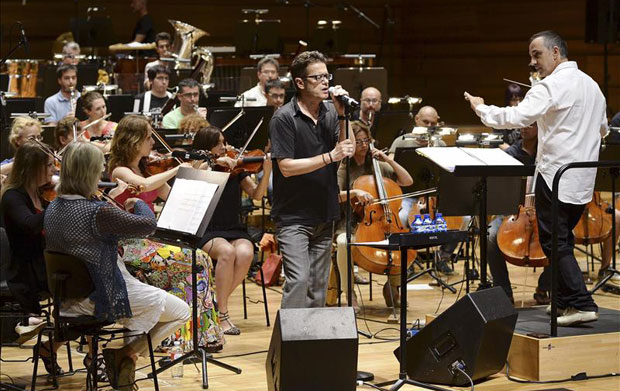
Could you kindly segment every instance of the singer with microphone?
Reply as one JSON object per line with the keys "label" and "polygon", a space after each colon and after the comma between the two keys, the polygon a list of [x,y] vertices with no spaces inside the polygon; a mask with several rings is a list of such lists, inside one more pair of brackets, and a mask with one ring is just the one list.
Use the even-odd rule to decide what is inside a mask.
{"label": "singer with microphone", "polygon": [[[273,172],[273,199],[272,216],[276,224],[276,235],[282,255],[286,282],[283,291],[282,308],[324,307],[329,269],[334,221],[339,217],[338,187],[337,176],[338,162],[353,155],[355,148],[354,137],[350,129],[346,129],[344,113],[347,102],[351,106],[356,104],[340,86],[335,86],[330,92],[329,85],[332,75],[328,73],[325,56],[318,51],[306,51],[296,56],[291,65],[291,74],[296,91],[295,97],[275,112],[270,123],[270,135],[272,146]],[[333,102],[325,102],[331,95]]]}

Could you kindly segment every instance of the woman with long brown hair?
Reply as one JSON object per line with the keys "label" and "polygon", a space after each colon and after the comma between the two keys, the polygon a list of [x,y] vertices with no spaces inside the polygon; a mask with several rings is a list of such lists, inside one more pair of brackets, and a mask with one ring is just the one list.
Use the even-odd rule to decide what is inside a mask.
{"label": "woman with long brown hair", "polygon": [[[111,143],[110,158],[108,164],[111,180],[120,180],[135,187],[140,187],[144,190],[139,195],[132,195],[128,190],[116,198],[120,202],[135,196],[145,201],[150,208],[154,211],[154,200],[159,199],[166,200],[170,191],[170,187],[167,182],[175,176],[180,166],[191,167],[187,162],[162,173],[151,175],[147,172],[147,159],[154,143],[151,136],[152,128],[145,118],[137,116],[127,116],[120,121]],[[159,243],[146,239],[136,239],[123,241],[123,259],[131,273],[142,281],[163,289],[183,299],[191,306],[191,252],[186,249]],[[198,274],[198,311],[200,318],[198,326],[199,334],[199,344],[213,350],[220,350],[224,342],[213,303],[213,295],[211,287],[212,264],[204,252],[197,251],[197,262],[204,270]],[[186,342],[191,328],[186,327],[173,338],[178,340],[183,335]]]}

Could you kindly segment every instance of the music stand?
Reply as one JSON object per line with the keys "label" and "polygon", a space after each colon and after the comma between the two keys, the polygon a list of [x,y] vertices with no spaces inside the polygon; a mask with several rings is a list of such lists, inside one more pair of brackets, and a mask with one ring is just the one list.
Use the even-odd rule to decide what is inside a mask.
{"label": "music stand", "polygon": [[334,85],[340,85],[348,92],[350,96],[355,98],[360,97],[363,90],[368,87],[376,87],[384,96],[388,96],[388,79],[387,70],[382,67],[352,67],[348,68],[339,68],[334,71]]}
{"label": "music stand", "polygon": [[372,136],[376,141],[376,147],[380,149],[386,148],[390,148],[393,142],[400,134],[410,132],[414,125],[414,114],[409,111],[386,111],[382,110],[378,112],[377,111],[372,129]]}
{"label": "music stand", "polygon": [[280,31],[280,20],[272,20],[261,19],[257,20],[242,20],[238,21],[235,36],[235,50],[238,55],[245,55],[259,53],[278,53],[282,52],[282,43]]}
{"label": "music stand", "polygon": [[263,118],[263,122],[255,136],[248,145],[248,150],[255,149],[264,149],[268,142],[269,130],[269,123],[275,109],[270,106],[259,106],[257,107],[225,107],[215,108],[209,111],[209,122],[213,125],[222,128],[226,125],[242,110],[246,113],[237,120],[237,121],[224,131],[224,135],[228,144],[238,148],[243,147],[259,121]]}
{"label": "music stand", "polygon": [[[153,372],[158,374],[179,363],[190,358],[199,358],[202,363],[202,389],[208,389],[207,362],[211,363],[236,373],[240,374],[242,370],[214,359],[212,354],[206,352],[205,348],[198,346],[197,282],[196,246],[203,236],[218,203],[230,174],[226,173],[181,167],[178,172],[174,183],[159,218],[156,230],[152,238],[157,241],[192,250],[192,265],[191,269],[192,281],[192,334],[193,342],[192,351],[185,354],[160,367]],[[211,190],[213,185],[218,185],[210,200],[204,190],[204,183],[208,183]],[[187,210],[191,215],[189,219],[185,217]],[[204,210],[205,203],[208,202],[208,207]],[[202,215],[193,212],[200,210]],[[150,373],[147,377],[152,377],[154,373]]]}

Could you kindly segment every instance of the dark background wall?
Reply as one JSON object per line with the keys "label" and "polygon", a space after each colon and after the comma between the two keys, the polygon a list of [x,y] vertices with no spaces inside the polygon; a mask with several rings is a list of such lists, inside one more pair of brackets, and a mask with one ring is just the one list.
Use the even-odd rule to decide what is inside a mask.
{"label": "dark background wall", "polygon": [[[350,32],[349,53],[375,53],[380,55],[375,64],[386,67],[389,73],[389,95],[395,96],[407,94],[424,97],[424,103],[436,106],[443,120],[450,124],[476,124],[478,120],[461,97],[464,90],[483,96],[489,103],[502,104],[506,78],[527,82],[528,68],[527,41],[530,35],[541,30],[554,29],[568,41],[569,59],[577,61],[581,69],[593,77],[603,89],[604,73],[603,44],[585,43],[586,17],[586,0],[521,0],[517,1],[485,0],[422,0],[410,1],[398,0],[382,1],[360,0],[350,2],[383,27],[378,30],[334,1],[314,0],[307,15],[302,1],[291,0],[289,5],[283,5],[281,1],[150,0],[148,6],[158,29],[173,32],[167,18],[184,21],[212,34],[200,40],[199,45],[233,45],[237,20],[243,19],[242,8],[269,8],[266,18],[282,19],[281,31],[285,52],[294,52],[299,39],[305,39],[308,14],[312,31],[318,19],[339,19]],[[23,21],[31,46],[29,57],[21,49],[12,57],[50,59],[52,52],[52,43],[57,36],[69,30],[69,18],[79,15],[85,18],[87,7],[97,6],[106,8],[105,12],[112,17],[112,32],[118,42],[128,42],[136,19],[131,12],[128,0],[71,1],[37,0],[1,0],[2,45],[1,51],[4,56],[9,49],[9,33],[15,20]],[[611,111],[620,111],[620,45],[611,43],[608,47],[608,105]],[[13,43],[18,35],[13,29]],[[393,24],[385,22],[393,18]]]}

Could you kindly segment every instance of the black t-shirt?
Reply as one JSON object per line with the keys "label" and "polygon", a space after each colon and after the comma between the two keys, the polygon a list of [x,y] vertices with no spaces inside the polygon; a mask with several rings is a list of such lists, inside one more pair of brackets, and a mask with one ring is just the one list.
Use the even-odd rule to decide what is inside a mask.
{"label": "black t-shirt", "polygon": [[504,151],[513,157],[521,162],[526,165],[535,165],[536,153],[532,156],[525,151],[522,146],[523,140],[519,139],[512,145]]}
{"label": "black t-shirt", "polygon": [[270,135],[272,148],[273,168],[273,205],[271,214],[276,222],[281,225],[302,224],[313,225],[336,220],[339,215],[337,173],[338,163],[330,164],[307,174],[283,177],[276,160],[287,158],[297,159],[313,157],[331,151],[338,141],[340,129],[336,111],[332,103],[322,102],[319,111],[319,116],[316,126],[311,118],[302,113],[295,97],[275,113],[270,122]]}
{"label": "black t-shirt", "polygon": [[[161,97],[157,97],[151,94],[151,98],[149,107],[149,111],[151,111],[156,108],[160,108],[163,107],[168,100],[168,96]],[[138,111],[143,111],[144,97],[146,93],[142,93],[135,96],[135,99],[140,101]]]}
{"label": "black t-shirt", "polygon": [[138,34],[142,34],[146,36],[143,43],[148,43],[155,42],[155,31],[153,21],[150,15],[146,14],[139,19],[136,24],[133,31],[132,36],[132,40],[134,40]]}
{"label": "black t-shirt", "polygon": [[241,189],[240,185],[242,180],[250,174],[244,173],[237,174],[239,175],[229,177],[207,229],[209,231],[238,229],[245,230],[240,221],[241,201]]}

